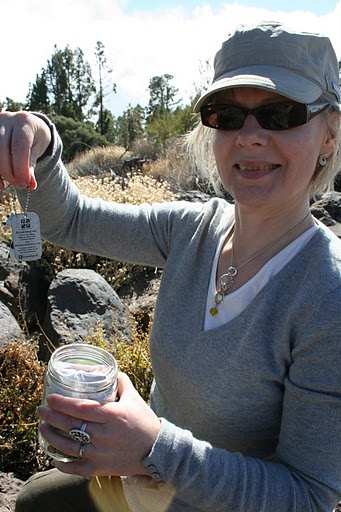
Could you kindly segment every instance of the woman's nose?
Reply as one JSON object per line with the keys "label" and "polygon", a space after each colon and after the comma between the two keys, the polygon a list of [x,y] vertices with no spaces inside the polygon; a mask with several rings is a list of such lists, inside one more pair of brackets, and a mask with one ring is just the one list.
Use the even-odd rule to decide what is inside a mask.
{"label": "woman's nose", "polygon": [[236,141],[237,144],[242,146],[257,145],[263,145],[267,143],[269,135],[269,130],[266,130],[261,127],[254,115],[249,115],[247,116],[241,129],[239,129]]}

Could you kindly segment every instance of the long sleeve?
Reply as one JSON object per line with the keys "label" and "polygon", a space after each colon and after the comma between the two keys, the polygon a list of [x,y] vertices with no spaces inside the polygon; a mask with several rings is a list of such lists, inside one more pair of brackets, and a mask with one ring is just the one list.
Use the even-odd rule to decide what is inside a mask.
{"label": "long sleeve", "polygon": [[[151,230],[150,205],[146,204],[139,206],[115,203],[94,198],[89,198],[81,194],[76,186],[70,179],[61,159],[62,149],[62,144],[53,124],[50,124],[53,137],[53,146],[52,153],[39,161],[35,171],[38,185],[36,190],[31,192],[30,196],[29,209],[37,213],[40,219],[42,236],[52,242],[72,250],[90,253],[122,261],[162,267],[166,258],[162,249],[157,243]],[[26,191],[16,190],[20,201],[23,206],[26,200]],[[167,222],[168,212],[159,215],[158,222]]]}
{"label": "long sleeve", "polygon": [[[176,498],[168,511],[182,510],[178,500],[192,510],[223,512],[268,512],[274,510],[281,512],[330,512],[339,501],[341,492],[341,470],[340,466],[341,444],[341,425],[340,332],[335,321],[340,306],[341,294],[339,286],[319,300],[306,316],[299,334],[300,341],[292,352],[292,360],[288,374],[284,382],[283,410],[279,438],[275,453],[270,461],[215,447],[209,443],[195,438],[189,430],[181,429],[163,418],[161,432],[151,452],[144,462],[151,473],[157,476],[157,480],[174,483]],[[316,318],[316,311],[326,311],[326,307],[329,313]]]}
{"label": "long sleeve", "polygon": [[43,236],[66,247],[121,260],[164,267],[150,339],[151,356],[155,379],[151,395],[151,406],[162,420],[161,432],[145,463],[156,480],[174,488],[175,495],[168,511],[257,512],[330,512],[341,497],[341,338],[341,242],[322,226],[306,245],[258,294],[239,316],[226,324],[210,331],[202,330],[210,274],[218,241],[231,219],[231,206],[222,200],[213,199],[204,205],[182,204],[128,206],[83,197],[70,180],[60,160],[61,144],[55,133],[53,153],[37,165],[38,189],[31,193],[30,206],[40,215]]}
{"label": "long sleeve", "polygon": [[[158,319],[151,337],[151,350],[155,376],[155,385],[152,395],[152,405],[160,416],[166,418],[160,435],[151,453],[145,462],[162,481],[173,483],[176,496],[168,511],[197,510],[235,512],[276,510],[282,512],[331,512],[341,497],[341,375],[339,370],[341,366],[341,274],[340,241],[322,227],[301,252],[268,283],[241,315],[226,325],[210,331],[202,332],[204,299],[193,273],[184,282],[190,266],[173,282],[173,292],[161,290],[163,304],[168,309],[158,311]],[[188,317],[183,312],[193,296],[197,298],[191,309],[195,322],[189,326]],[[210,265],[205,256],[207,267],[198,265],[202,277]],[[171,286],[167,268],[165,273],[166,287]],[[170,311],[175,327],[166,319]],[[194,283],[189,291],[185,283]],[[205,289],[208,279],[200,284]]]}

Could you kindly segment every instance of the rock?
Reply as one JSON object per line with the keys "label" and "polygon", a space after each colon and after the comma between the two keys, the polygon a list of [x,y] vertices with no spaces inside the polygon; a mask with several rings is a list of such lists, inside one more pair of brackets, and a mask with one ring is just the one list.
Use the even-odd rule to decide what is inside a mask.
{"label": "rock", "polygon": [[122,297],[129,310],[134,316],[134,317],[141,327],[146,331],[150,328],[150,324],[155,306],[160,285],[161,277],[162,272],[153,272],[149,274],[149,279],[145,281],[145,286],[142,291],[138,289],[138,286],[134,287],[134,291],[128,296],[124,296]]}
{"label": "rock", "polygon": [[47,295],[49,287],[52,281],[52,272],[50,266],[44,261],[31,262],[32,263],[25,267],[24,267],[20,276],[22,287],[22,294],[20,298],[21,311],[24,318],[25,324],[29,329],[37,325],[37,321],[41,324],[44,320],[46,314],[47,302]]}
{"label": "rock", "polygon": [[177,200],[181,201],[198,202],[206,202],[213,198],[212,197],[212,196],[206,193],[197,190],[183,191],[184,190],[177,192],[176,196]]}
{"label": "rock", "polygon": [[81,342],[99,327],[103,329],[103,333],[107,337],[117,336],[120,340],[129,341],[131,315],[118,296],[105,279],[92,270],[83,269],[79,270],[67,269],[59,273],[50,285],[47,298],[48,304],[43,330],[50,341],[54,346],[58,346],[61,342]]}
{"label": "rock", "polygon": [[7,342],[20,338],[23,334],[21,329],[17,321],[7,306],[0,301],[0,348],[4,347]]}
{"label": "rock", "polygon": [[4,243],[0,241],[0,299],[7,307],[16,318],[18,318],[20,313],[20,308],[18,303],[18,299],[20,287],[20,274],[23,268],[27,266],[27,264],[17,262],[8,258],[8,246]]}
{"label": "rock", "polygon": [[333,192],[333,193],[321,195],[311,206],[311,211],[313,215],[327,226],[333,231],[335,235],[341,238],[341,192]]}
{"label": "rock", "polygon": [[46,297],[48,288],[52,279],[51,269],[42,261],[28,263],[24,262],[17,262],[16,260],[8,259],[8,248],[4,243],[0,241],[0,299],[7,307],[18,321],[24,324],[26,328],[30,329],[36,325],[37,321],[41,322],[44,320],[47,302]]}
{"label": "rock", "polygon": [[16,479],[12,473],[6,473],[0,472],[0,512],[5,512],[14,511],[14,507],[17,494],[24,483],[23,481],[17,478]]}

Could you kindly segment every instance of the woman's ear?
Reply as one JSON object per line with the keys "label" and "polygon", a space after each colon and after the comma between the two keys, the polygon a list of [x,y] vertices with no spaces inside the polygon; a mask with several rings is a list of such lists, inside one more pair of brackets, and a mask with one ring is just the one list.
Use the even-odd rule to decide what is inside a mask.
{"label": "woman's ear", "polygon": [[341,121],[339,116],[335,114],[336,115],[329,115],[328,121],[325,125],[325,131],[324,138],[321,145],[321,150],[320,154],[323,153],[327,155],[327,158],[333,153],[336,148],[337,144],[337,137],[336,135],[338,131],[338,125]]}

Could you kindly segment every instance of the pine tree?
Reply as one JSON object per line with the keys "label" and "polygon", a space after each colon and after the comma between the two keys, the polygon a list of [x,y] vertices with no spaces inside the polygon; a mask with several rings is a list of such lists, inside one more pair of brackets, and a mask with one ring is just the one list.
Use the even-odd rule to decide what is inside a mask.
{"label": "pine tree", "polygon": [[176,102],[175,98],[179,90],[169,83],[174,77],[168,73],[160,76],[155,76],[150,79],[149,88],[150,95],[149,104],[147,108],[147,121],[149,121],[156,116],[161,115],[172,110],[179,103],[179,99]]}
{"label": "pine tree", "polygon": [[[112,69],[108,67],[106,58],[104,50],[105,48],[102,42],[98,41],[96,45],[95,54],[98,67],[98,77],[99,87],[97,92],[94,106],[99,108],[99,116],[97,124],[100,135],[105,135],[105,115],[104,98],[112,92],[116,93],[116,83],[111,84],[109,76],[112,72]],[[108,92],[108,88],[110,89]]]}
{"label": "pine tree", "polygon": [[36,74],[36,80],[34,84],[29,84],[29,92],[26,98],[26,109],[31,111],[35,111],[44,113],[48,115],[50,112],[50,102],[48,92],[48,88],[46,80],[46,74],[45,70],[42,70],[41,75]]}
{"label": "pine tree", "polygon": [[117,131],[118,143],[126,149],[130,149],[134,141],[143,136],[144,130],[143,126],[144,122],[144,109],[139,104],[133,107],[129,104],[128,109],[123,112],[122,116],[119,116],[117,120]]}
{"label": "pine tree", "polygon": [[42,69],[41,75],[36,75],[36,83],[30,85],[28,94],[26,100],[26,109],[41,111],[47,114],[69,117],[81,121],[87,118],[89,114],[88,104],[91,96],[95,91],[90,65],[84,59],[84,55],[81,49],[77,48],[73,51],[68,45],[64,50],[60,50],[55,44],[53,54],[48,61],[45,69]]}

